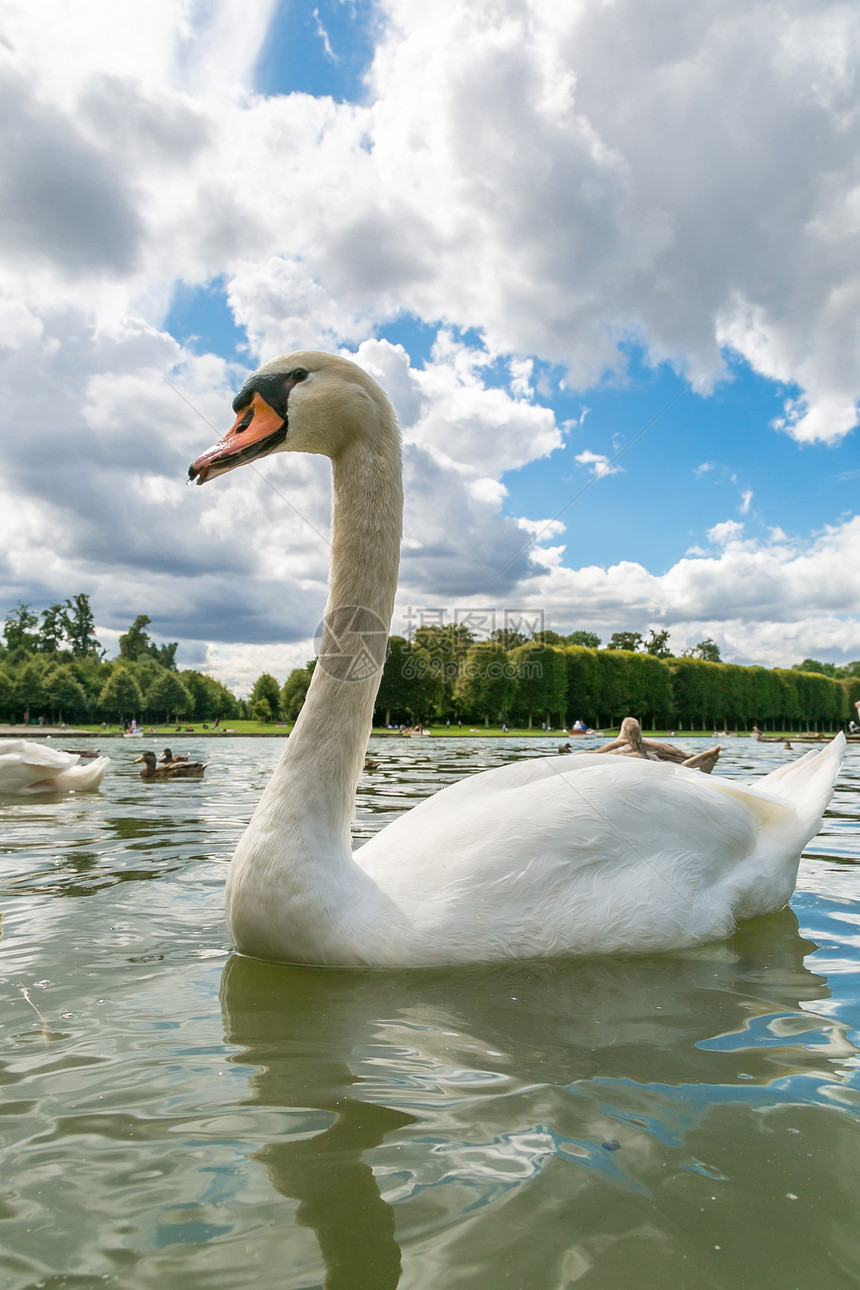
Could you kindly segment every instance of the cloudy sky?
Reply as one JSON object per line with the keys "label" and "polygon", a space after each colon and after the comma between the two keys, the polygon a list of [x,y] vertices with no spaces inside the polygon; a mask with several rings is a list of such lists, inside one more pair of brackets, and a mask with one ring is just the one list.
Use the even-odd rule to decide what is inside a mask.
{"label": "cloudy sky", "polygon": [[184,487],[186,464],[231,423],[230,400],[249,370],[278,353],[313,346],[351,354],[387,386],[401,418],[406,446],[407,511],[396,629],[468,615],[489,627],[520,619],[565,631],[668,630],[676,651],[712,635],[729,661],[787,665],[809,655],[839,662],[860,658],[860,86],[860,10],[853,0],[497,0],[466,5],[412,0],[148,0],[6,0],[0,25],[0,371],[5,401],[0,509],[0,614],[87,592],[108,654],[136,614],[149,613],[157,641],[180,639],[179,664],[207,669],[242,693],[264,668],[280,678],[307,658],[325,597],[329,484],[325,461],[280,455],[200,489]]}

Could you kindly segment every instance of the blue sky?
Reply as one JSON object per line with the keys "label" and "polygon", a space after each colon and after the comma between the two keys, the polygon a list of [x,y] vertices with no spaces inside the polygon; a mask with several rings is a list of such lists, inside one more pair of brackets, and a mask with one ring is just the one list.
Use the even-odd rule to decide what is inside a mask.
{"label": "blue sky", "polygon": [[[43,13],[15,12],[0,57],[11,117],[0,187],[0,365],[10,427],[24,421],[28,437],[6,435],[0,585],[5,612],[20,599],[37,608],[86,590],[108,652],[137,613],[149,613],[157,640],[179,639],[181,663],[205,668],[242,691],[263,668],[281,676],[308,655],[326,591],[328,488],[324,465],[275,459],[199,491],[181,487],[186,463],[229,419],[230,398],[248,370],[277,353],[312,346],[351,354],[385,384],[400,413],[406,448],[406,544],[395,630],[410,607],[529,609],[562,631],[667,628],[678,651],[711,635],[729,660],[784,665],[810,655],[840,662],[860,657],[859,249],[856,216],[859,146],[860,14],[840,4],[727,0],[679,15],[677,0],[561,8],[544,0],[502,0],[454,10],[441,2],[218,0],[190,12],[181,0],[154,0],[144,29],[129,7],[47,0]],[[530,560],[514,559],[537,533]]]}
{"label": "blue sky", "polygon": [[[536,398],[552,409],[560,425],[573,424],[559,450],[503,476],[508,493],[504,512],[538,521],[561,515],[570,535],[563,559],[570,567],[593,562],[604,565],[630,560],[642,561],[652,572],[663,573],[690,548],[707,547],[709,530],[727,519],[742,519],[748,536],[762,536],[779,527],[790,537],[806,535],[856,513],[860,476],[860,450],[855,436],[837,446],[819,443],[801,445],[774,427],[787,397],[796,397],[797,389],[756,375],[745,361],[727,353],[725,374],[707,394],[691,389],[686,374],[665,363],[653,368],[640,346],[625,345],[626,369],[584,390],[563,389],[563,372],[545,364],[547,388]],[[248,366],[247,335],[236,324],[219,280],[202,288],[178,287],[163,325],[178,339],[201,353],[211,352]],[[375,336],[406,347],[415,365],[429,360],[437,326],[410,316],[377,326]],[[302,90],[336,94],[358,89],[335,73],[324,55],[303,65]],[[584,447],[615,462],[615,469],[599,478],[575,458]],[[306,19],[302,47],[317,53],[323,42]],[[506,386],[507,370],[500,366],[487,385]],[[347,37],[354,23],[344,23],[339,32]]]}
{"label": "blue sky", "polygon": [[373,57],[380,23],[374,6],[361,0],[346,4],[340,0],[324,0],[320,4],[280,3],[277,7],[253,75],[255,89],[266,96],[302,92],[316,96],[329,95],[337,101],[361,102],[367,98],[366,79]]}

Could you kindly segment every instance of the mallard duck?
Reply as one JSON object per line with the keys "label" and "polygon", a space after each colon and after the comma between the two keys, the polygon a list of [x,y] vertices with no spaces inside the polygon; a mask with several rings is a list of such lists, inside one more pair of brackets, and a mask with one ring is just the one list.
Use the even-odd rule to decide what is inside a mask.
{"label": "mallard duck", "polygon": [[168,764],[189,763],[189,758],[188,754],[173,754],[170,748],[165,748],[159,760],[161,764]]}
{"label": "mallard duck", "polygon": [[145,762],[139,777],[143,780],[190,778],[203,776],[206,764],[198,762],[182,761],[158,766],[156,756],[153,752],[149,751],[135,759],[136,763]]}
{"label": "mallard duck", "polygon": [[403,503],[400,435],[394,411],[380,386],[356,364],[332,355],[305,351],[274,360],[249,378],[233,403],[237,419],[224,437],[190,464],[189,476],[200,484],[275,451],[322,453],[333,461],[332,567],[321,649],[302,711],[227,871],[226,918],[236,949],[259,959],[327,964],[409,967],[573,954],[671,950],[729,936],[737,922],[781,909],[793,892],[801,851],[818,830],[845,750],[845,737],[750,784],[705,775],[673,762],[589,753],[527,759],[467,777],[419,803],[353,852],[351,832],[356,789],[363,766],[397,585]]}

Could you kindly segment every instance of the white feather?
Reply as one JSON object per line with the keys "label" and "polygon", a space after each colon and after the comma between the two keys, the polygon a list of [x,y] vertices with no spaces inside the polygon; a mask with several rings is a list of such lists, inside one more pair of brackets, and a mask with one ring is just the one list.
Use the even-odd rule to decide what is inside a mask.
{"label": "white feather", "polygon": [[82,762],[78,754],[51,748],[46,745],[24,740],[0,740],[0,794],[29,795],[95,790],[101,784],[110,761],[106,756]]}

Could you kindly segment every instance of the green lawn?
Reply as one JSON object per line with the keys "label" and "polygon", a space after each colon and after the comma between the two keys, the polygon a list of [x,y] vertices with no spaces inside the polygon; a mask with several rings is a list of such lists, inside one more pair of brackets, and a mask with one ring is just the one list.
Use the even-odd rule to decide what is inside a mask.
{"label": "green lawn", "polygon": [[[290,733],[293,723],[262,723],[251,720],[232,719],[223,721],[217,729],[209,722],[186,723],[179,726],[165,724],[155,725],[155,734],[150,734],[150,726],[144,727],[144,738],[163,739],[167,744],[172,740],[197,735],[212,736],[221,734],[251,736],[284,737]],[[462,726],[427,725],[424,730],[431,736],[456,738],[461,737],[555,738],[565,743],[569,737],[566,731],[558,728],[548,732],[539,728],[510,728],[506,733],[498,726],[463,723]],[[677,731],[672,734],[663,729],[642,731],[646,737],[659,739],[696,737],[718,739],[711,730]],[[122,730],[116,725],[106,727],[84,723],[73,727],[106,738],[122,736]],[[379,736],[398,737],[398,731],[374,727],[373,734]],[[770,738],[788,739],[800,737],[791,733],[767,732]],[[601,730],[607,741],[617,736],[618,727]],[[38,735],[38,727],[32,727],[34,736]],[[576,745],[577,740],[572,737],[571,742]]]}
{"label": "green lawn", "polygon": [[[265,724],[250,720],[231,719],[221,722],[217,729],[212,722],[190,722],[179,725],[154,723],[154,734],[153,726],[148,724],[142,727],[144,738],[164,739],[167,744],[173,739],[195,736],[215,736],[226,734],[252,736],[287,736],[292,728],[293,723],[275,723]],[[75,729],[89,732],[104,738],[122,737],[123,729],[115,724],[106,726],[82,723],[74,725]],[[37,728],[33,726],[34,734]]]}

